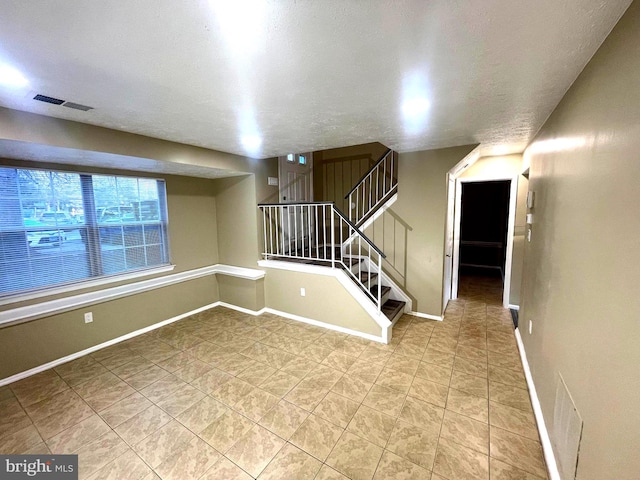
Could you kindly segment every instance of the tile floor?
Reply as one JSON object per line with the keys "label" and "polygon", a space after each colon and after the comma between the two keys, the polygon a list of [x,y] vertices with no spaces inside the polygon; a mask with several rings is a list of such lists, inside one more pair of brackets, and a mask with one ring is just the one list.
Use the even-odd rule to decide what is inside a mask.
{"label": "tile floor", "polygon": [[204,312],[0,389],[0,453],[79,453],[80,479],[198,479],[207,480],[260,479],[329,480],[346,479],[493,480],[546,478],[545,466],[508,312],[498,305],[500,285],[479,279],[461,284],[460,295],[465,298],[451,303],[442,323],[404,315],[395,326],[391,345],[383,345],[270,315],[254,317],[222,308]]}

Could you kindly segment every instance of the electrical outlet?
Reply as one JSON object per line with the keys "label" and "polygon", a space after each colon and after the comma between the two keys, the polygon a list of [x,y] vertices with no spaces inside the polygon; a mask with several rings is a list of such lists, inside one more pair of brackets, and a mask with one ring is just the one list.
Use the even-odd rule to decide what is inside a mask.
{"label": "electrical outlet", "polygon": [[93,322],[93,317],[92,312],[86,312],[84,315],[84,319],[85,323],[89,323]]}
{"label": "electrical outlet", "polygon": [[304,287],[300,289],[300,295],[303,297],[307,296],[306,295],[306,290]]}
{"label": "electrical outlet", "polygon": [[529,320],[529,333],[531,336],[532,332],[532,320]]}

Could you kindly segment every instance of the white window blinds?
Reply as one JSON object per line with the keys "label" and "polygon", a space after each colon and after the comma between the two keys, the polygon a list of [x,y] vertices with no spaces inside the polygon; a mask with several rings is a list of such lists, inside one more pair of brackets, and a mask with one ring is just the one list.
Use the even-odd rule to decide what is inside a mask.
{"label": "white window blinds", "polygon": [[164,181],[156,179],[86,174],[0,167],[0,297],[111,275],[165,265],[169,263],[167,224],[166,192]]}

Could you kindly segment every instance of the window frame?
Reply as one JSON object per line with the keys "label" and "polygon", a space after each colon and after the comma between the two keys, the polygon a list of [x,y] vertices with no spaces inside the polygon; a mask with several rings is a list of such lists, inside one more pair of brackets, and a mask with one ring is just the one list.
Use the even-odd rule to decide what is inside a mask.
{"label": "window frame", "polygon": [[[113,283],[123,282],[142,277],[166,273],[174,270],[176,266],[172,263],[169,233],[169,212],[166,179],[160,177],[108,172],[88,172],[71,169],[18,166],[10,164],[0,164],[0,168],[5,169],[23,170],[78,175],[84,213],[84,223],[78,225],[77,230],[86,230],[85,249],[90,275],[84,278],[61,282],[44,286],[16,290],[12,292],[0,293],[0,306],[32,300],[37,298],[61,295],[78,290],[92,289]],[[158,208],[159,220],[153,221],[123,222],[110,224],[106,226],[124,228],[134,225],[143,226],[153,224],[157,225],[161,231],[161,244],[164,248],[161,252],[165,262],[155,265],[129,269],[111,273],[95,273],[97,268],[103,272],[101,262],[102,254],[100,236],[100,230],[105,227],[105,223],[100,223],[97,217],[97,210],[95,204],[95,190],[92,183],[95,177],[104,177],[125,178],[139,180],[154,180],[163,186],[158,188]],[[23,221],[22,226],[18,231],[22,231],[26,235],[31,230]],[[48,229],[52,229],[69,230],[66,226],[54,226]],[[146,241],[142,245],[146,247]],[[127,248],[123,243],[123,249]]]}

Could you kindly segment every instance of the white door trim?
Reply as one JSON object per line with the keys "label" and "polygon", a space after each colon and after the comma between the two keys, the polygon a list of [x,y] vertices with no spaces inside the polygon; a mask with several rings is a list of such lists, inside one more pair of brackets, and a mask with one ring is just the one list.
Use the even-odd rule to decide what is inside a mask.
{"label": "white door trim", "polygon": [[511,177],[508,217],[507,238],[505,266],[504,288],[503,293],[503,308],[509,308],[510,300],[511,278],[513,255],[513,247],[516,211],[517,192],[518,182],[518,176]]}
{"label": "white door trim", "polygon": [[461,195],[462,191],[461,184],[462,183],[460,179],[456,177],[455,186],[455,200],[453,234],[453,250],[452,254],[453,258],[452,262],[453,266],[452,274],[451,299],[458,299],[459,274],[459,256],[460,240],[461,218]]}
{"label": "white door trim", "polygon": [[[448,303],[450,299],[454,298],[452,289],[453,277],[453,251],[455,247],[454,238],[454,231],[453,222],[454,224],[456,179],[451,173],[447,173],[447,211],[445,231],[445,246],[443,290],[442,314],[444,314]],[[449,250],[449,239],[451,235],[451,250]]]}
{"label": "white door trim", "polygon": [[[460,201],[457,197],[457,192],[460,191],[460,185],[457,180],[464,171],[477,162],[480,157],[480,145],[477,145],[474,149],[455,165],[448,173],[446,178],[448,187],[450,177],[455,180],[454,187],[456,193],[453,197],[447,193],[447,214],[452,207],[454,210],[454,220],[451,225],[447,223],[445,230],[445,253],[444,260],[443,277],[446,277],[446,263],[451,262],[452,267],[449,300],[453,300],[457,299],[458,287],[458,279],[459,259],[455,253],[459,248],[459,223],[456,229],[456,222],[460,222],[456,216],[460,210]],[[448,260],[446,256],[446,243],[450,233],[453,239],[453,245],[452,258]],[[448,302],[443,302],[442,316],[444,315],[446,308]],[[447,278],[443,278],[443,289],[448,288],[445,284]],[[450,205],[452,201],[455,205]]]}
{"label": "white door trim", "polygon": [[460,250],[461,209],[462,183],[474,183],[498,181],[510,181],[510,196],[509,200],[505,268],[503,292],[503,307],[508,308],[510,291],[513,248],[513,240],[515,223],[518,175],[514,176],[480,177],[465,177],[456,179],[454,222],[453,272],[452,273],[452,290],[451,299],[458,299]]}

